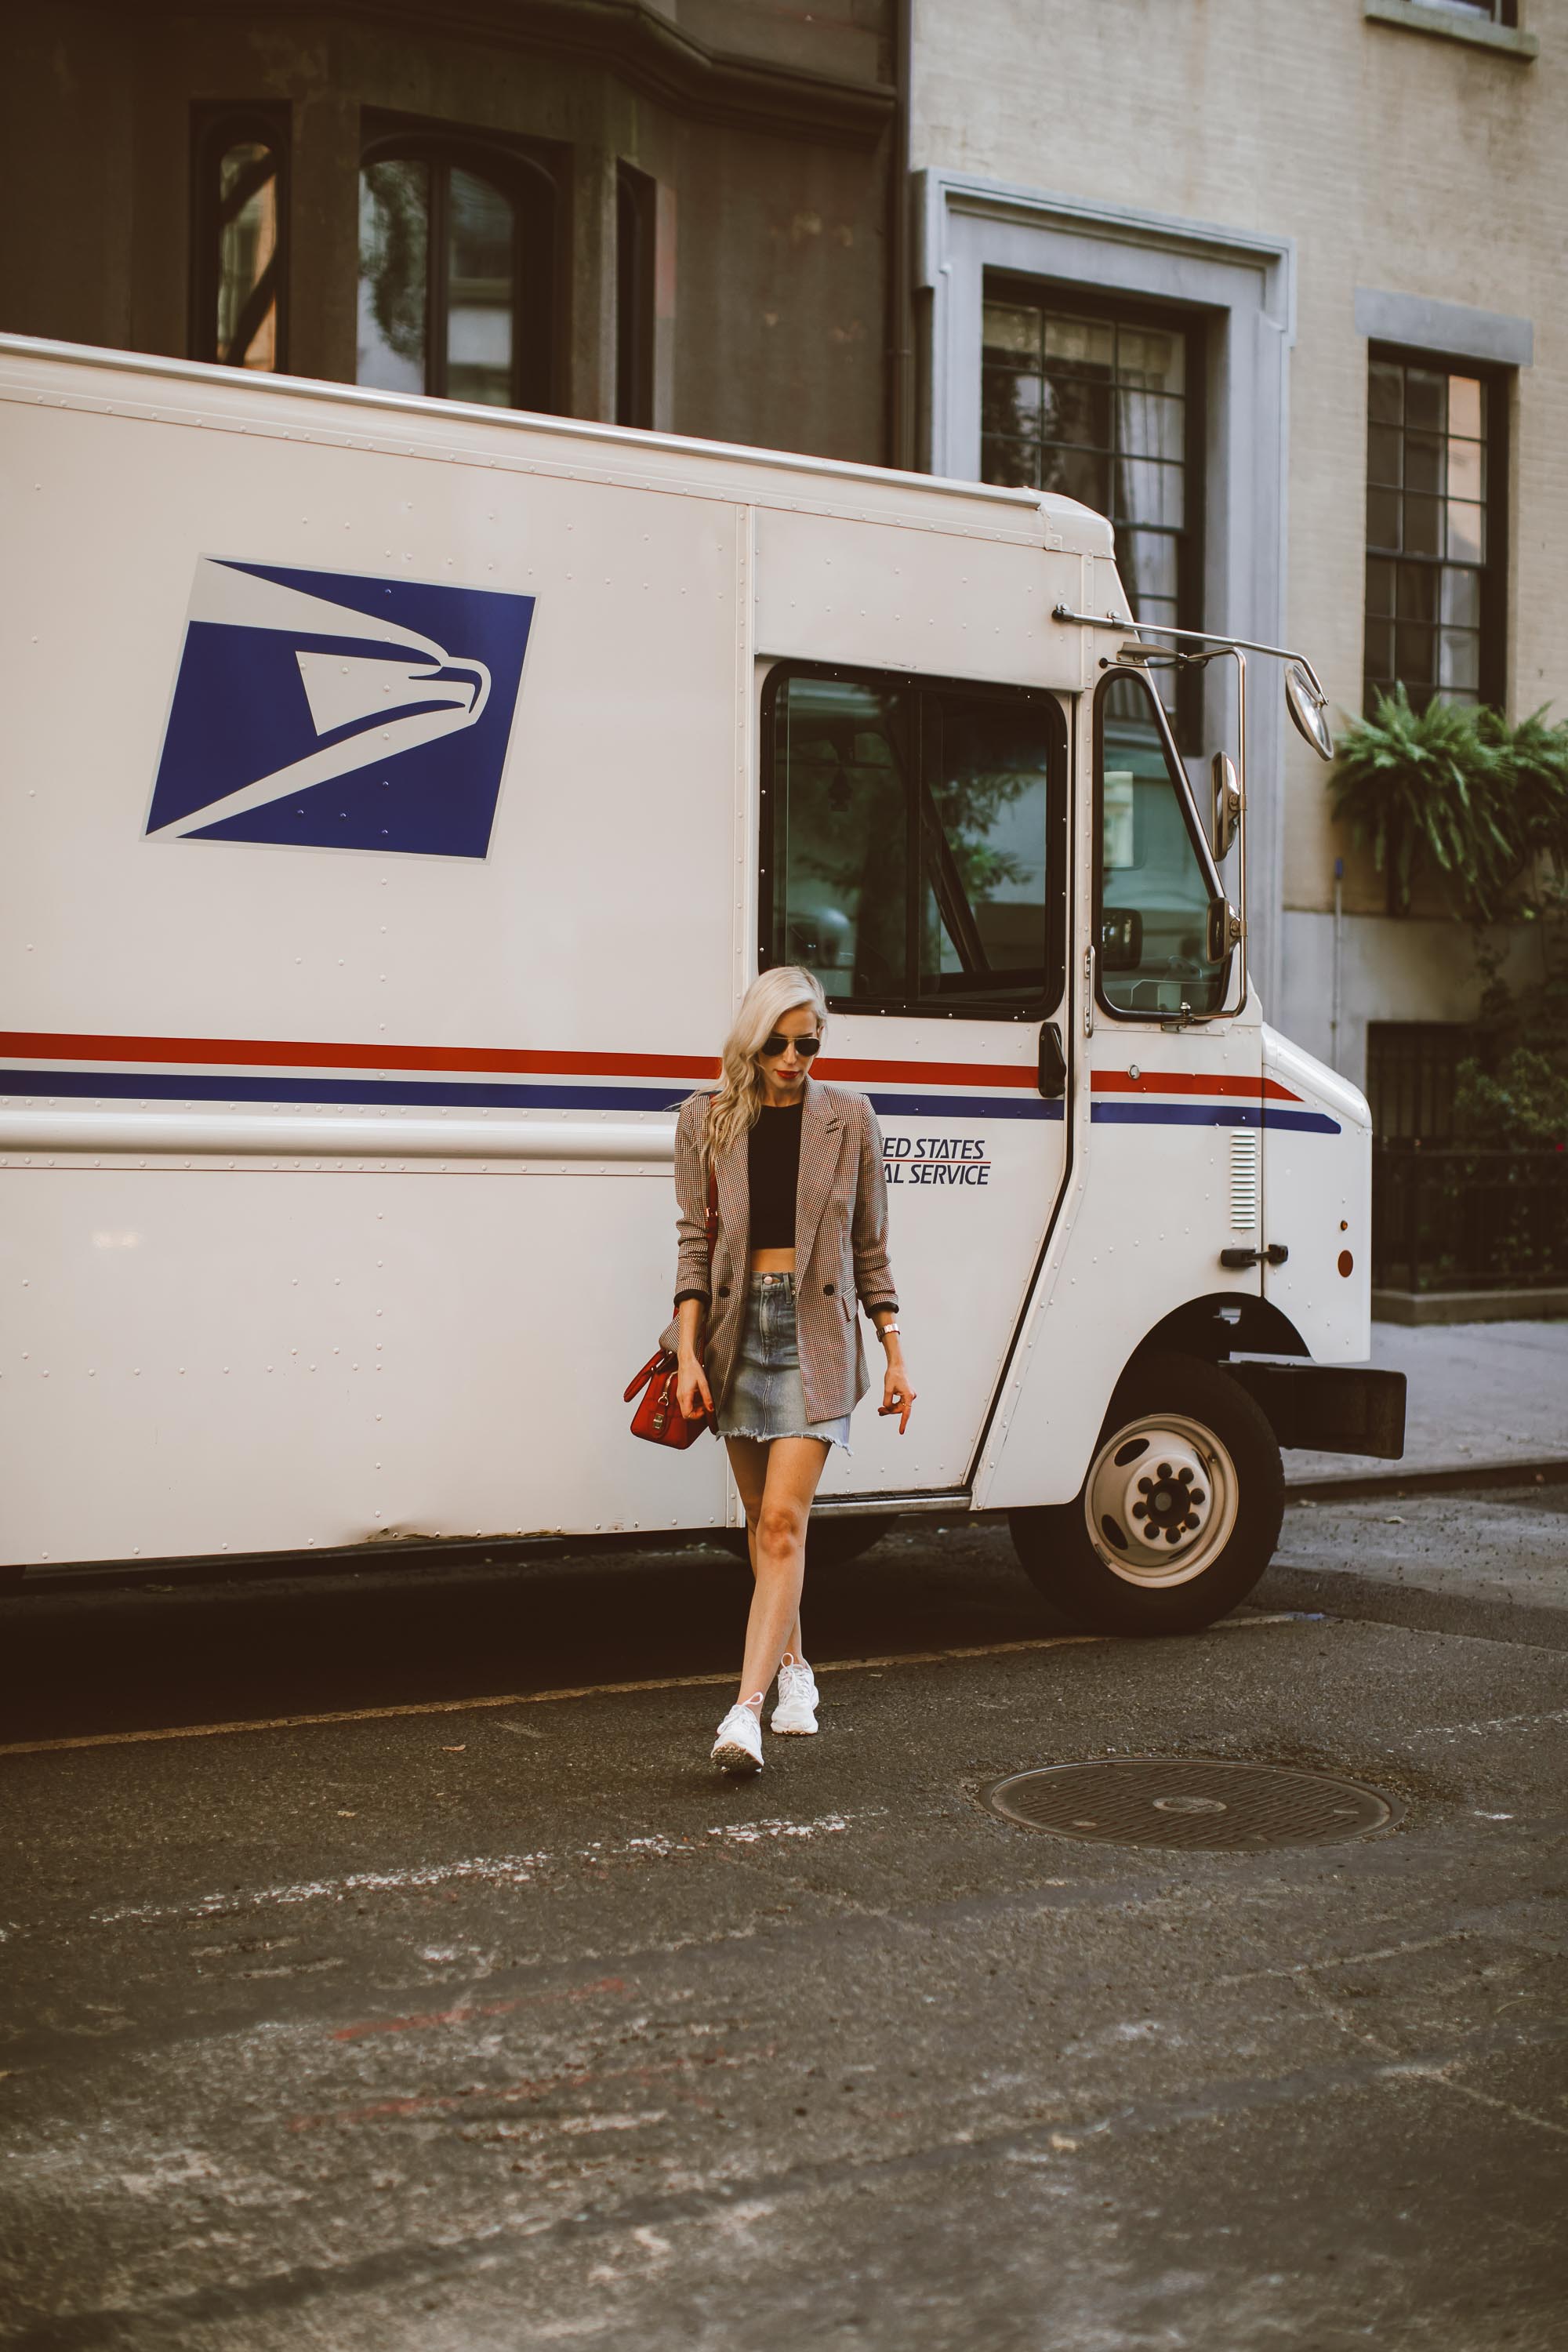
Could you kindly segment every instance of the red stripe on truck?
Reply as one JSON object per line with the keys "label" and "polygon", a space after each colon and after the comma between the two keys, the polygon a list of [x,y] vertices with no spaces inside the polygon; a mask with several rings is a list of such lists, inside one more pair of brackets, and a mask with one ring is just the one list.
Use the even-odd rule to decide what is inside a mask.
{"label": "red stripe on truck", "polygon": [[[69,1062],[346,1069],[355,1068],[630,1076],[701,1081],[718,1076],[715,1056],[467,1047],[215,1038],[170,1038],[64,1033],[0,1032],[0,1057]],[[834,1058],[831,1072],[845,1080],[868,1083],[1036,1089],[1037,1080],[1034,1065],[870,1061]]]}

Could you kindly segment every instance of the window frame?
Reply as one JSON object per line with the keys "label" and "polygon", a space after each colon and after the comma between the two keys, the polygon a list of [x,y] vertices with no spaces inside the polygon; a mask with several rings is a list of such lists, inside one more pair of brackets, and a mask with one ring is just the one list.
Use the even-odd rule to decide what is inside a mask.
{"label": "window frame", "polygon": [[216,175],[224,155],[235,145],[248,141],[268,144],[276,156],[275,365],[264,373],[285,373],[289,370],[292,110],[289,102],[228,101],[198,104],[192,109],[187,348],[192,360],[244,370],[243,361],[224,361],[217,349],[217,301],[221,274],[221,228]]}
{"label": "window frame", "polygon": [[[558,177],[548,158],[522,143],[447,127],[367,121],[361,142],[356,173],[356,206],[364,172],[374,163],[401,160],[420,161],[429,169],[429,220],[426,238],[426,385],[421,397],[448,399],[447,339],[449,312],[447,230],[450,173],[465,169],[500,187],[513,202],[517,224],[511,287],[514,324],[510,407],[542,414],[558,414],[561,400],[560,251],[563,207]],[[522,329],[534,315],[542,331],[536,342]],[[356,226],[356,299],[360,279]]]}
{"label": "window frame", "polygon": [[[1131,1009],[1111,1003],[1104,992],[1100,929],[1104,885],[1103,835],[1104,725],[1108,696],[1121,676],[1134,675],[1144,677],[1181,810],[1201,868],[1209,879],[1211,899],[1230,899],[1202,820],[1189,776],[1163,702],[1142,665],[1110,665],[1095,687],[1092,715],[1092,850],[1090,933],[1095,1006],[1108,1020],[1158,1028],[1182,1016],[1149,1008]],[[1235,1018],[1245,1010],[1245,1001],[1233,1006],[1228,1001],[1237,970],[1237,950],[1233,942],[1224,959],[1218,1004],[1213,1011],[1192,1013],[1192,1027]]]}
{"label": "window frame", "polygon": [[774,661],[763,684],[761,707],[757,969],[774,969],[775,848],[781,747],[780,705],[783,689],[793,679],[823,678],[915,694],[922,698],[910,729],[914,769],[906,813],[910,842],[905,909],[911,970],[919,979],[918,929],[926,864],[920,844],[921,789],[931,731],[923,697],[951,695],[1016,704],[1020,700],[1048,706],[1052,714],[1047,769],[1046,912],[1046,982],[1042,990],[1029,997],[970,995],[962,1003],[914,992],[896,997],[832,997],[829,1008],[836,1015],[1039,1023],[1058,1013],[1067,997],[1069,979],[1068,949],[1072,874],[1070,803],[1072,728],[1061,697],[1052,689],[850,664],[782,658]]}
{"label": "window frame", "polygon": [[[1372,681],[1366,665],[1366,565],[1373,559],[1428,563],[1441,576],[1444,559],[1388,557],[1386,551],[1374,550],[1367,534],[1363,500],[1371,485],[1370,460],[1371,414],[1370,398],[1371,372],[1374,364],[1392,364],[1479,380],[1486,386],[1486,425],[1481,444],[1486,458],[1487,486],[1482,503],[1488,555],[1479,569],[1480,586],[1477,700],[1479,706],[1502,709],[1507,698],[1509,610],[1507,589],[1510,551],[1510,422],[1515,368],[1506,363],[1474,360],[1462,354],[1369,340],[1365,362],[1369,398],[1363,462],[1363,711],[1369,711]],[[1444,690],[1434,685],[1429,699],[1437,699]]]}
{"label": "window frame", "polygon": [[[995,301],[1088,317],[1121,326],[1155,328],[1182,334],[1184,341],[1184,525],[1177,538],[1176,625],[1199,631],[1205,627],[1208,354],[1211,311],[1156,296],[1123,295],[1089,284],[985,267],[983,273],[982,305]],[[1182,670],[1176,679],[1176,736],[1184,751],[1194,756],[1204,749],[1205,721],[1202,673]],[[984,377],[984,346],[983,327],[979,364]],[[1115,518],[1106,517],[1115,533]]]}
{"label": "window frame", "polygon": [[655,280],[657,247],[657,186],[652,178],[622,159],[616,164],[616,227],[615,277],[616,317],[616,424],[635,429],[652,430],[654,421]]}

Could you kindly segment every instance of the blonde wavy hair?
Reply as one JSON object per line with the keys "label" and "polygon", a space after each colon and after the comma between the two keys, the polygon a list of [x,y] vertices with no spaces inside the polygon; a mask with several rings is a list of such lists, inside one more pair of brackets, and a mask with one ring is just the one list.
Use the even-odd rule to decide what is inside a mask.
{"label": "blonde wavy hair", "polygon": [[819,982],[808,970],[786,965],[764,971],[747,988],[721,1050],[720,1084],[711,1096],[702,1144],[704,1165],[748,1133],[760,1113],[764,1097],[763,1080],[757,1060],[758,1052],[784,1013],[808,1005],[815,1015],[818,1034],[825,1031],[828,1008]]}

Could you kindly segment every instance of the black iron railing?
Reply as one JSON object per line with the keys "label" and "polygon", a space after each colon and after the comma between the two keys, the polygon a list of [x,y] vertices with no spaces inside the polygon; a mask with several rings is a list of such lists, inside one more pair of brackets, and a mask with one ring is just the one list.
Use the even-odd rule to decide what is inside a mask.
{"label": "black iron railing", "polygon": [[1532,1287],[1568,1284],[1568,1148],[1510,1150],[1392,1140],[1373,1147],[1372,1282],[1379,1287],[1417,1291]]}

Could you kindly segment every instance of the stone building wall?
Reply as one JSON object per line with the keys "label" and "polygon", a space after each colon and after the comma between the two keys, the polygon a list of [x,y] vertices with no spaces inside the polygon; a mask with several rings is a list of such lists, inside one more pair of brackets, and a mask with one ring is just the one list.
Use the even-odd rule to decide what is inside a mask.
{"label": "stone building wall", "polygon": [[[973,179],[1068,199],[1087,211],[1165,216],[1175,243],[1186,226],[1261,237],[1291,251],[1280,625],[1313,656],[1339,713],[1361,708],[1369,320],[1415,325],[1400,341],[1458,335],[1474,358],[1530,356],[1510,380],[1506,681],[1510,709],[1568,709],[1568,646],[1555,622],[1568,583],[1568,334],[1561,297],[1562,256],[1568,242],[1568,8],[1563,0],[1523,0],[1513,32],[1443,0],[968,0],[961,9],[925,0],[917,11],[910,160],[931,181]],[[1320,764],[1292,735],[1281,736],[1275,773],[1266,730],[1261,781],[1279,794],[1272,869],[1279,908],[1258,908],[1260,927],[1276,930],[1270,1016],[1315,1051],[1329,1053],[1334,856],[1346,854],[1339,1065],[1360,1079],[1366,1020],[1461,1019],[1473,1003],[1464,943],[1449,923],[1387,919],[1381,880],[1334,835]],[[1250,634],[1270,616],[1243,604],[1205,612],[1205,625]],[[1366,295],[1419,298],[1436,310],[1366,303]],[[1112,224],[1104,234],[1138,238],[1141,228]]]}

